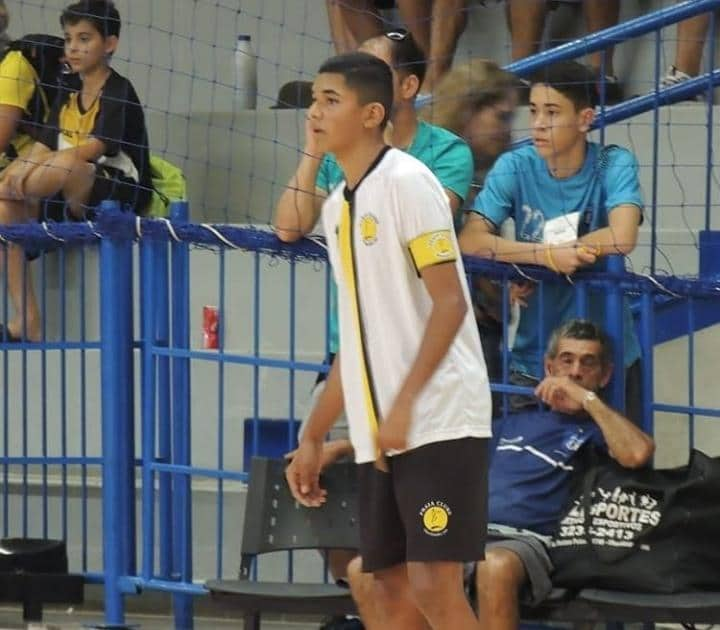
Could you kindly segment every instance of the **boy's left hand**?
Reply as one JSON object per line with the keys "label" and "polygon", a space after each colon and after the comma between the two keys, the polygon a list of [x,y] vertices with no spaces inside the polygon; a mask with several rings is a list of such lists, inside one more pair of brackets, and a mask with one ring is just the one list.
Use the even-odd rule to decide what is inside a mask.
{"label": "boy's left hand", "polygon": [[402,450],[406,448],[407,444],[407,436],[411,421],[412,407],[412,402],[398,398],[393,405],[389,413],[379,426],[378,435],[378,445],[381,451],[385,452],[389,450]]}

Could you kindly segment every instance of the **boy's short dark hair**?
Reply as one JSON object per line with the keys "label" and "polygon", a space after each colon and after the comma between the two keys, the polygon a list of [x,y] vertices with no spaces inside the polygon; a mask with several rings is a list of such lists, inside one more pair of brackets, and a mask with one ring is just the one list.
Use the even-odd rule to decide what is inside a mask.
{"label": "boy's short dark hair", "polygon": [[390,40],[390,46],[392,65],[397,71],[406,76],[412,74],[417,76],[419,83],[422,84],[426,75],[427,61],[424,53],[415,40],[410,32],[405,29],[400,28],[388,30],[384,32],[383,36]]}
{"label": "boy's short dark hair", "polygon": [[325,61],[319,69],[319,73],[330,73],[342,75],[348,87],[357,93],[359,101],[363,105],[373,102],[379,102],[385,108],[385,115],[380,128],[385,127],[390,116],[393,100],[393,88],[392,73],[388,65],[382,60],[370,54],[361,52],[351,52],[333,57]]}
{"label": "boy's short dark hair", "polygon": [[121,25],[120,15],[112,0],[80,0],[65,8],[60,17],[60,23],[63,28],[66,24],[73,25],[77,24],[80,20],[86,20],[92,24],[104,38],[111,36],[119,37]]}
{"label": "boy's short dark hair", "polygon": [[577,110],[589,107],[594,108],[598,103],[597,84],[597,75],[595,71],[584,65],[574,61],[561,61],[535,71],[530,78],[531,85],[540,84],[546,84],[559,92],[572,101]]}

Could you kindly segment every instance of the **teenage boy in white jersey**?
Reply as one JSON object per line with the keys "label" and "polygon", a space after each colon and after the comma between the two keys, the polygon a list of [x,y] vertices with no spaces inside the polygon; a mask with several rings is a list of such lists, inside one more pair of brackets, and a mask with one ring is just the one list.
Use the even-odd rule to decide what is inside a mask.
{"label": "teenage boy in white jersey", "polygon": [[490,434],[490,399],[488,382],[446,195],[436,177],[418,160],[383,143],[383,132],[393,99],[392,74],[386,63],[365,53],[351,53],[325,61],[314,83],[309,127],[324,151],[334,153],[346,177],[325,202],[322,212],[330,260],[338,286],[341,350],[330,371],[326,387],[313,410],[286,476],[292,493],[305,506],[321,506],[326,496],[319,483],[323,439],[343,408],[347,412],[360,482],[359,511],[363,570],[375,574],[375,588],[382,589],[391,605],[384,611],[386,628],[475,629],[480,628],[462,589],[462,561],[484,557],[487,484],[486,441]]}

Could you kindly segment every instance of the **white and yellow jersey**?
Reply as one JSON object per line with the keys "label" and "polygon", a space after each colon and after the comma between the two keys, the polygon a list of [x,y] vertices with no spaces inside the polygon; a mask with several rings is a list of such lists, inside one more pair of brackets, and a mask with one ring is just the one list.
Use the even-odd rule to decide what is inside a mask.
{"label": "white and yellow jersey", "polygon": [[389,410],[417,355],[432,308],[432,301],[420,275],[421,269],[434,264],[453,264],[458,273],[468,306],[466,317],[448,352],[417,401],[408,438],[408,450],[430,443],[469,437],[490,437],[491,400],[487,374],[447,197],[437,179],[424,164],[400,150],[388,149],[373,164],[353,192],[343,184],[337,187],[324,203],[322,213],[330,260],[338,287],[341,373],[345,404],[356,461],[361,464],[376,459],[376,427]]}

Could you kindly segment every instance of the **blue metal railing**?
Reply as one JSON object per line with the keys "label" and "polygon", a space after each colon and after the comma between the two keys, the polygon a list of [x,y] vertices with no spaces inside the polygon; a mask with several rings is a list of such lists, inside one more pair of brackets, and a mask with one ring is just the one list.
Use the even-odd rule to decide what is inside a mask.
{"label": "blue metal railing", "polygon": [[720,0],[686,0],[673,5],[623,22],[615,26],[593,33],[587,34],[580,38],[507,65],[505,69],[520,76],[525,76],[554,62],[572,59],[608,48],[626,40],[650,33],[691,17],[716,10],[720,7]]}
{"label": "blue metal railing", "polygon": [[[270,266],[264,254],[218,254],[217,289],[223,319],[230,306],[223,295],[228,284],[227,269],[239,255],[249,258],[255,285],[248,291],[253,297],[252,339],[246,352],[229,352],[223,330],[218,351],[192,350],[189,337],[191,295],[188,242],[167,244],[170,238],[140,238],[140,343],[133,342],[133,278],[131,273],[135,233],[122,231],[118,237],[102,239],[100,250],[101,332],[100,341],[102,392],[102,457],[74,456],[63,445],[60,456],[48,453],[15,455],[7,449],[3,465],[103,466],[103,572],[86,571],[88,581],[105,583],[106,622],[123,624],[125,597],[146,588],[173,593],[177,627],[192,628],[192,597],[206,592],[195,580],[192,552],[198,542],[191,529],[193,479],[215,479],[215,523],[201,533],[204,540],[214,531],[215,575],[222,576],[229,561],[233,567],[238,559],[228,555],[223,517],[227,483],[246,480],[238,455],[226,461],[224,427],[228,417],[222,380],[218,382],[218,438],[207,445],[217,453],[213,464],[195,464],[191,456],[190,369],[192,365],[214,366],[220,375],[232,365],[242,366],[258,375],[249,381],[253,422],[258,428],[263,405],[262,369],[287,374],[287,388],[274,395],[288,396],[287,416],[293,417],[298,386],[291,374],[322,369],[319,364],[298,360],[298,304],[304,288],[298,285],[298,266],[292,261],[287,264],[288,320],[288,351],[286,359],[267,357],[262,345],[262,270]],[[621,294],[628,289],[641,293],[643,346],[647,362],[643,374],[647,409],[658,412],[671,411],[691,415],[720,417],[720,409],[695,408],[691,392],[688,406],[652,402],[652,371],[648,364],[653,348],[653,294],[660,290],[654,283],[627,275],[620,268],[607,274],[578,274],[575,279],[578,309],[583,312],[590,292],[602,289],[618,314],[621,310]],[[468,266],[478,266],[489,276],[508,280],[518,277],[515,268],[474,260]],[[134,366],[141,368],[140,427],[134,425]],[[136,471],[142,481],[140,531],[136,531],[134,514]],[[542,283],[566,281],[543,269],[525,269]],[[616,315],[609,325],[618,339],[622,339],[622,318]],[[525,389],[497,383],[498,391],[521,392]],[[140,430],[139,458],[135,456],[135,428]],[[194,420],[209,428],[214,422],[205,415]],[[289,423],[285,446],[292,447],[294,436]],[[652,414],[648,411],[643,424],[652,429]],[[316,282],[324,286],[326,277],[316,274]],[[253,451],[263,444],[256,433]],[[292,563],[288,563],[288,579],[293,579]],[[324,328],[324,317],[318,316],[318,328]],[[195,391],[195,396],[208,396],[207,390]],[[690,350],[691,369],[697,359]],[[139,557],[134,546],[142,539]]]}

